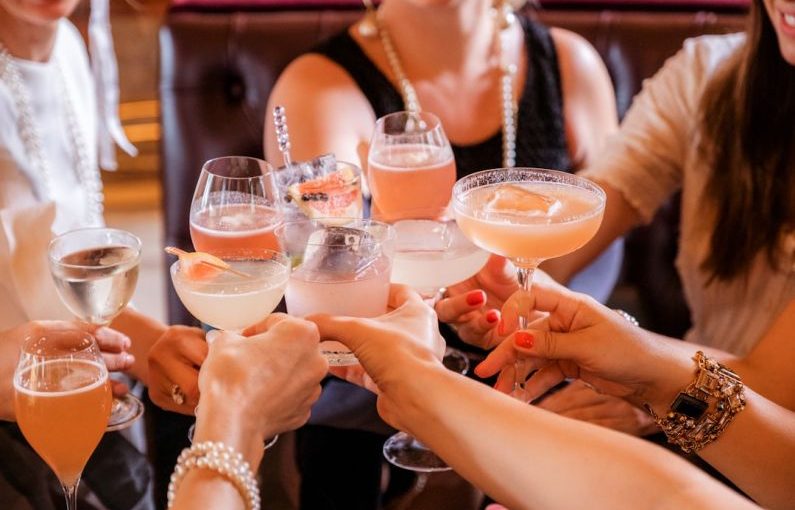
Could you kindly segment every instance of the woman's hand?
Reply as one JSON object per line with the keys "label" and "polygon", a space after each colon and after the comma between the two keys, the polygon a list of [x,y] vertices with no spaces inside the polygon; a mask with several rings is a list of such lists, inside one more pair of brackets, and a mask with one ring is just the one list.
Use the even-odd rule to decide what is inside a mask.
{"label": "woman's hand", "polygon": [[469,344],[488,349],[498,344],[510,330],[504,328],[501,330],[497,327],[500,322],[500,310],[507,299],[519,288],[515,276],[515,268],[503,257],[492,255],[478,274],[447,289],[447,298],[440,300],[435,307],[440,321],[450,324],[455,328],[460,338]]}
{"label": "woman's hand", "polygon": [[392,284],[388,306],[394,310],[377,318],[334,317],[326,315],[317,315],[306,318],[317,324],[322,337],[336,340],[348,346],[356,355],[366,374],[359,370],[342,368],[332,369],[332,373],[379,393],[378,406],[379,414],[391,425],[400,428],[399,410],[392,400],[392,391],[399,388],[402,382],[409,378],[417,365],[425,365],[444,370],[440,360],[444,353],[445,344],[439,333],[436,316],[432,309],[423,302],[419,295],[405,286]]}
{"label": "woman's hand", "polygon": [[199,369],[207,356],[208,349],[202,329],[183,326],[170,326],[160,337],[151,348],[148,355],[149,373],[149,382],[148,389],[151,400],[160,407],[166,410],[188,415],[192,415],[199,399]]}
{"label": "woman's hand", "polygon": [[245,432],[255,434],[259,440],[302,426],[309,417],[312,404],[317,400],[321,392],[320,382],[327,374],[328,365],[319,348],[320,335],[314,323],[274,313],[261,327],[264,332],[248,337],[220,331],[207,336],[210,341],[209,353],[199,375],[201,398],[198,413],[197,438],[201,429],[226,421]]}
{"label": "woman's hand", "polygon": [[614,312],[587,296],[573,292],[556,285],[540,283],[534,285],[528,304],[532,309],[549,313],[547,320],[548,330],[517,331],[491,353],[475,370],[480,377],[490,377],[508,366],[498,382],[498,389],[506,392],[511,390],[510,377],[504,377],[518,357],[528,358],[530,366],[539,370],[527,381],[526,390],[531,400],[539,397],[566,378],[578,378],[602,393],[628,399],[637,405],[647,401],[661,411],[667,408],[675,395],[692,379],[693,369],[692,357],[694,348],[680,342],[671,341],[634,326]]}

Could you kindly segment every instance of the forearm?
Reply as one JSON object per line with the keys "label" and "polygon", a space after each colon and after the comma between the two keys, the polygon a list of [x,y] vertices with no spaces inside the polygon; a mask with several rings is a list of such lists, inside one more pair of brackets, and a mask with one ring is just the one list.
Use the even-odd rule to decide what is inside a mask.
{"label": "forearm", "polygon": [[[404,382],[393,398],[405,412],[401,414],[401,420],[411,432],[443,458],[458,472],[495,498],[513,509],[538,508],[652,508],[674,498],[677,492],[691,486],[716,483],[670,453],[637,439],[602,428],[563,418],[520,403],[470,380],[445,371],[418,370]],[[699,491],[694,491],[692,508],[724,508],[735,501],[728,490],[719,498],[699,499]]]}
{"label": "forearm", "polygon": [[112,322],[111,327],[127,335],[131,340],[131,346],[129,351],[135,358],[135,362],[129,373],[137,379],[148,385],[148,354],[151,347],[166,330],[166,326],[158,321],[128,307]]}

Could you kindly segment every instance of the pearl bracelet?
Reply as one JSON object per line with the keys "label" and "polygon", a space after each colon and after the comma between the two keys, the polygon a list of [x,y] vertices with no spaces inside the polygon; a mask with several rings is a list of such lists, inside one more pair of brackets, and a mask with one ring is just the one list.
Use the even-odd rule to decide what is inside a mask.
{"label": "pearl bracelet", "polygon": [[259,510],[261,501],[257,482],[249,464],[239,452],[221,442],[206,441],[206,442],[196,443],[182,451],[170,479],[167,494],[168,508],[172,508],[178,487],[191,469],[204,469],[214,471],[230,481],[237,489],[244,501],[247,510]]}

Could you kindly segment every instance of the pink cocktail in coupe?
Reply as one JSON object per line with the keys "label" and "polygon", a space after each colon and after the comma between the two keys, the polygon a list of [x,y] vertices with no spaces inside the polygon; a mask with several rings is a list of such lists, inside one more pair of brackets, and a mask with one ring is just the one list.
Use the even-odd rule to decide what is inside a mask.
{"label": "pink cocktail in coupe", "polygon": [[417,218],[436,219],[444,215],[449,202],[456,174],[456,167],[452,150],[438,118],[428,112],[397,112],[378,119],[371,142],[368,158],[368,178],[377,214],[386,221],[393,221],[405,218]]}
{"label": "pink cocktail in coupe", "polygon": [[[481,171],[462,178],[455,184],[453,192],[453,209],[459,226],[466,236],[483,249],[510,259],[517,268],[517,276],[522,292],[529,293],[534,270],[544,260],[565,255],[583,246],[595,235],[602,221],[606,197],[603,190],[588,180],[565,172],[531,168],[510,168]],[[516,368],[516,378],[513,395],[526,401],[524,386],[526,371],[520,362]],[[528,309],[520,319],[520,328],[527,327]]]}

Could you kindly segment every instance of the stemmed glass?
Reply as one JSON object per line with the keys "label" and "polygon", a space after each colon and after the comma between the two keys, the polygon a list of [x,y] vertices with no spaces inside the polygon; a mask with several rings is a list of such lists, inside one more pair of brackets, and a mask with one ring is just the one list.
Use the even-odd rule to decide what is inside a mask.
{"label": "stemmed glass", "polygon": [[[81,321],[98,326],[107,326],[126,307],[134,292],[137,283],[141,246],[141,241],[134,235],[126,231],[109,228],[88,228],[75,230],[62,234],[51,241],[48,251],[50,270],[60,298],[69,310]],[[113,399],[113,407],[107,430],[111,431],[127,428],[143,414],[143,403],[129,392],[126,396]]]}
{"label": "stemmed glass", "polygon": [[377,119],[368,154],[368,182],[377,211],[373,216],[385,221],[393,221],[403,218],[419,218],[436,219],[444,215],[450,200],[452,187],[455,181],[456,168],[452,150],[439,119],[429,112],[411,112],[401,111]]}
{"label": "stemmed glass", "polygon": [[274,234],[275,227],[281,223],[280,199],[272,168],[267,162],[255,158],[239,156],[228,156],[209,160],[204,164],[196,186],[190,212],[190,233],[195,250],[212,254],[219,257],[253,254],[261,250],[279,250],[279,245]]}
{"label": "stemmed glass", "polygon": [[111,411],[112,401],[107,369],[93,337],[83,331],[63,329],[25,339],[14,377],[14,395],[16,420],[27,441],[58,477],[64,492],[67,510],[75,510],[77,503],[77,488],[85,465],[98,444],[106,428]]}
{"label": "stemmed glass", "polygon": [[[605,207],[606,195],[601,188],[587,179],[563,172],[534,168],[509,168],[481,171],[462,178],[455,185],[453,191],[453,208],[459,227],[475,244],[488,251],[510,259],[517,268],[517,277],[522,293],[529,295],[534,271],[542,261],[571,253],[586,244],[596,233],[601,223]],[[518,361],[515,367],[514,397],[527,402],[528,396],[525,390],[527,371],[524,362]],[[530,310],[520,310],[519,328],[527,328]]]}

